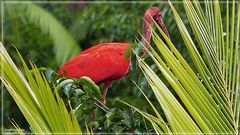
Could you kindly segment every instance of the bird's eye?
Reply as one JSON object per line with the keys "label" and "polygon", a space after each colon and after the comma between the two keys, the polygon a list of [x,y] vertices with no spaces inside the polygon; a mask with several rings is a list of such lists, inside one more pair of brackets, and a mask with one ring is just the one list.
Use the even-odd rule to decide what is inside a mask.
{"label": "bird's eye", "polygon": [[159,17],[162,17],[162,15],[163,14],[159,13]]}

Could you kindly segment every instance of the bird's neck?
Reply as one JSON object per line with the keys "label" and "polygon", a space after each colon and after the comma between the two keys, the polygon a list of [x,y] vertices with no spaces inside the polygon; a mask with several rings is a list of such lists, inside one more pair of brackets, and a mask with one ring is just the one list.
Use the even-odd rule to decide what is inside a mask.
{"label": "bird's neck", "polygon": [[148,49],[151,41],[151,35],[154,24],[154,22],[152,21],[148,21],[150,20],[145,18],[144,20],[143,27],[142,40],[141,40],[145,47],[144,46],[143,52],[143,56],[142,56],[143,58],[146,52],[146,49]]}

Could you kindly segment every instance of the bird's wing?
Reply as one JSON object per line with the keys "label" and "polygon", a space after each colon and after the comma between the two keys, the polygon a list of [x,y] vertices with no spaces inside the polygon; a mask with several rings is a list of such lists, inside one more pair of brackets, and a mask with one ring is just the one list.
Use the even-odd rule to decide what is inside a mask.
{"label": "bird's wing", "polygon": [[63,66],[60,70],[59,72],[65,76],[77,78],[79,78],[83,76],[87,76],[94,80],[96,82],[101,82],[107,79],[112,79],[112,80],[121,78],[128,68],[128,61],[125,59],[124,54],[126,50],[126,48],[130,45],[129,44],[122,44],[110,44],[112,45],[106,44],[101,44],[95,47],[93,47],[84,51],[75,57],[65,64]]}

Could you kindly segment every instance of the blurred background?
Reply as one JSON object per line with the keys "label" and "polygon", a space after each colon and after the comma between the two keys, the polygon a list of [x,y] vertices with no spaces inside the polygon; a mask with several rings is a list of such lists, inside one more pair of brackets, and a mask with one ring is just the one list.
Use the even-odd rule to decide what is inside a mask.
{"label": "blurred background", "polygon": [[[181,45],[182,42],[178,34],[177,28],[171,13],[170,8],[167,3],[158,1],[154,2],[87,2],[81,1],[83,2],[39,2],[35,3],[9,2],[5,2],[3,5],[3,26],[3,30],[1,30],[1,34],[4,45],[13,59],[17,66],[21,69],[20,61],[16,51],[16,47],[26,61],[32,61],[39,67],[49,67],[57,71],[62,64],[81,51],[99,43],[108,42],[127,42],[134,43],[136,38],[140,38],[140,34],[142,30],[143,16],[146,9],[151,6],[155,6],[160,8],[162,12],[163,20],[170,34],[171,39],[186,59],[188,55],[186,51],[186,48]],[[135,72],[137,73],[131,74],[122,80],[114,81],[107,96],[109,102],[114,102],[115,99],[121,99],[137,107],[147,110],[150,110],[140,91],[137,89],[132,81],[133,79],[140,86],[151,100],[154,101],[155,99],[152,92],[149,88],[141,72]],[[28,129],[29,127],[26,121],[13,100],[6,90],[1,89],[1,97],[3,93],[3,100],[1,113],[3,114],[3,128],[13,128],[8,118],[13,118],[19,125],[22,128]],[[177,10],[182,10],[181,4],[178,2]],[[151,68],[155,68],[153,64]]]}

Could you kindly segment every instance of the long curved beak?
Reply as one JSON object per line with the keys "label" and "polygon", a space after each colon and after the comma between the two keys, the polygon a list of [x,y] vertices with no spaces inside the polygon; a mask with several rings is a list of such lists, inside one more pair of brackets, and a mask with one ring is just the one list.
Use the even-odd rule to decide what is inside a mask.
{"label": "long curved beak", "polygon": [[170,40],[170,37],[167,29],[163,21],[161,16],[157,17],[155,20],[156,22],[160,27],[163,31],[168,37]]}

